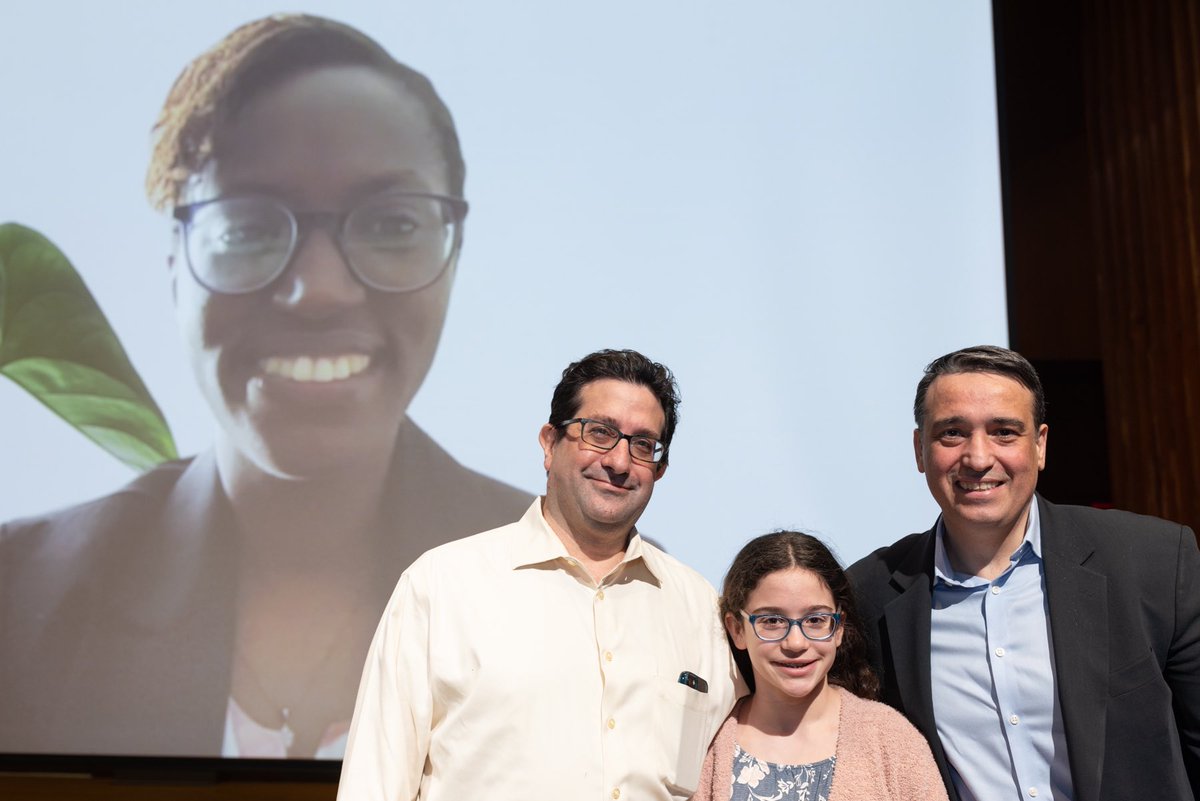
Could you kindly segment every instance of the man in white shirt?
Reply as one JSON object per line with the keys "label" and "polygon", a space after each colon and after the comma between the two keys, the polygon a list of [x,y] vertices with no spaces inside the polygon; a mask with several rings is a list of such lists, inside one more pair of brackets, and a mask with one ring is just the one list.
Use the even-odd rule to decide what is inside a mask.
{"label": "man in white shirt", "polygon": [[435,548],[418,559],[401,577],[371,646],[359,692],[339,789],[339,801],[589,800],[685,799],[693,793],[706,746],[735,699],[739,687],[711,586],[702,577],[642,538],[635,525],[665,471],[677,417],[678,391],[670,371],[634,351],[597,351],[568,367],[554,393],[549,420],[539,431],[548,489],[516,523]]}

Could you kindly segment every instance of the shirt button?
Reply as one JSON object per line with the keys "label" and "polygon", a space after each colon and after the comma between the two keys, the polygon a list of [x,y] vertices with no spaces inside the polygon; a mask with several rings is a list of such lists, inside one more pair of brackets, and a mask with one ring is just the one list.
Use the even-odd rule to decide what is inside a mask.
{"label": "shirt button", "polygon": [[611,662],[613,660],[613,656],[612,652],[605,652],[605,653],[604,657],[607,662]]}
{"label": "shirt button", "polygon": [[605,595],[603,590],[599,590],[596,594],[597,601],[598,600],[604,600]]}
{"label": "shirt button", "polygon": [[1001,591],[999,586],[992,586],[990,592],[994,595],[998,595]]}
{"label": "shirt button", "polygon": [[621,793],[619,788],[614,788],[611,793],[611,798],[615,800],[620,798]]}
{"label": "shirt button", "polygon": [[1030,787],[1028,790],[1028,795],[1031,797],[1038,797],[1038,789],[1035,787]]}
{"label": "shirt button", "polygon": [[995,649],[995,655],[998,657],[1005,657],[1005,650],[1002,646]]}
{"label": "shirt button", "polygon": [[607,727],[611,730],[615,728],[616,722],[615,724],[615,719],[610,718],[607,722]]}
{"label": "shirt button", "polygon": [[1009,722],[1013,725],[1018,725],[1020,721],[1019,716],[1014,714],[1009,717]]}

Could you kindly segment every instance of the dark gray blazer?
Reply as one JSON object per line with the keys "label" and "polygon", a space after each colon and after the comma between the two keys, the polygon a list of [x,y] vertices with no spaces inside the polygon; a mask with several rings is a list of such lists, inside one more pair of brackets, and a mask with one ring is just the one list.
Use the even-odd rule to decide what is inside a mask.
{"label": "dark gray blazer", "polygon": [[[110,496],[53,513],[0,525],[0,752],[135,755],[220,756],[234,645],[238,534],[210,452],[194,458],[161,465]],[[379,535],[377,573],[381,612],[393,585],[414,556],[404,533],[439,531],[444,542],[514,521],[525,512],[533,496],[462,467],[418,428],[410,423],[401,432],[391,473],[391,490],[381,513],[389,528]]]}
{"label": "dark gray blazer", "polygon": [[[1160,519],[1123,512],[1054,505],[1037,496],[1057,683],[1076,797],[1081,801],[1126,801],[1137,797],[1189,801],[1200,795],[1200,554],[1192,529]],[[952,799],[956,798],[946,757],[936,732],[931,689],[930,642],[934,529],[906,537],[859,560],[849,570],[864,621],[872,664],[882,679],[882,699],[905,714],[927,737]]]}

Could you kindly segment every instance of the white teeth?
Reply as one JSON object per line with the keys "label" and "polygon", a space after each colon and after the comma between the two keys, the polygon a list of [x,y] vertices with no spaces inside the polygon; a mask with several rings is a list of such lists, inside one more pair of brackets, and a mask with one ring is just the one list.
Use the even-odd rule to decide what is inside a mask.
{"label": "white teeth", "polygon": [[296,381],[305,382],[313,379],[313,360],[308,357],[298,357],[292,363],[292,373],[291,378]]}
{"label": "white teeth", "polygon": [[960,486],[969,491],[980,491],[989,490],[999,486],[998,482],[969,483],[960,481]]}
{"label": "white teeth", "polygon": [[324,383],[345,379],[363,372],[370,364],[370,356],[358,353],[352,353],[333,356],[268,357],[260,361],[260,367],[266,374],[278,376],[299,382],[311,382]]}

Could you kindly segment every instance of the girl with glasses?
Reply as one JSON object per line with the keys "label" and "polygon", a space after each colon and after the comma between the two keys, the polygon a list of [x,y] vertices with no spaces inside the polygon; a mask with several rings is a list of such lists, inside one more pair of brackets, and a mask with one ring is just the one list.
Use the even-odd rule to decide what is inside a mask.
{"label": "girl with glasses", "polygon": [[867,662],[865,642],[846,575],[827,547],[811,535],[786,530],[758,537],[742,547],[725,576],[721,604],[724,621],[739,667],[753,693],[738,702],[714,739],[705,760],[696,801],[845,801],[849,799],[947,799],[943,783],[924,738],[900,713],[874,700],[879,685]]}

